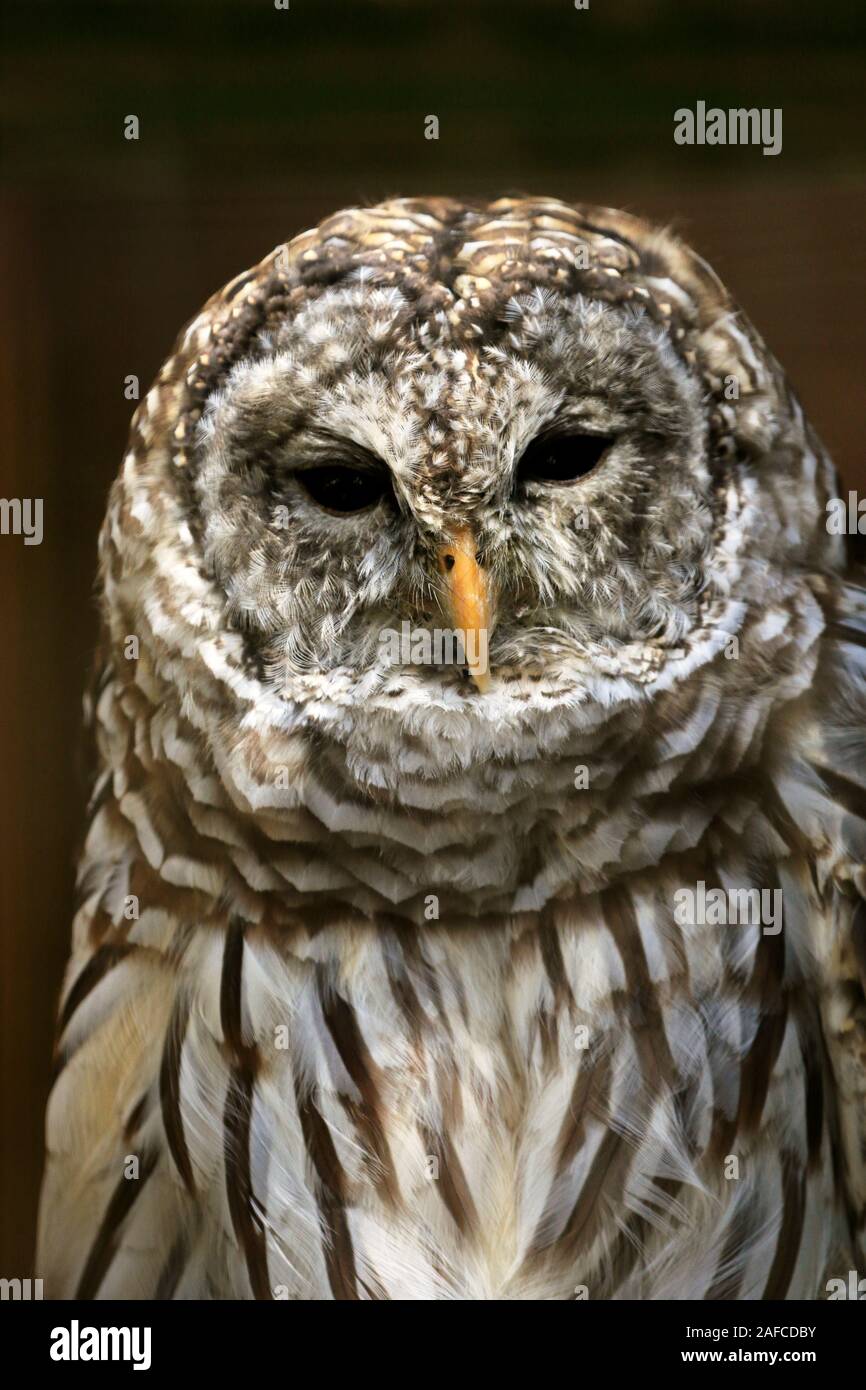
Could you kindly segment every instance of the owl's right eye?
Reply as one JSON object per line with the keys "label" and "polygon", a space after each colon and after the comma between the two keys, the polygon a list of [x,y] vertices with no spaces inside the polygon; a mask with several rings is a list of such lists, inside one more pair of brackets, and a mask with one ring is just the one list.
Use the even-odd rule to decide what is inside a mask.
{"label": "owl's right eye", "polygon": [[349,465],[333,464],[299,470],[295,475],[297,480],[314,502],[328,511],[345,514],[367,510],[392,492],[389,477],[384,469],[357,468]]}
{"label": "owl's right eye", "polygon": [[540,437],[531,442],[518,462],[518,477],[522,481],[568,484],[578,480],[594,469],[604,456],[614,441],[611,437],[597,434],[576,433],[552,437]]}

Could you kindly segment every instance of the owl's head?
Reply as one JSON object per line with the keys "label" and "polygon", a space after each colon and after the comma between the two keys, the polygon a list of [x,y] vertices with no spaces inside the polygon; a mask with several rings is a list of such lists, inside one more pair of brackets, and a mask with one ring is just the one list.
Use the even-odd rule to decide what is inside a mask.
{"label": "owl's head", "polygon": [[342,744],[362,781],[386,785],[399,768],[427,777],[473,762],[530,760],[629,711],[630,728],[702,670],[737,700],[763,678],[768,646],[737,668],[721,655],[763,598],[793,573],[840,564],[822,521],[834,477],[778,367],[709,268],[675,238],[622,213],[546,200],[500,200],[487,207],[413,198],[341,213],[278,250],[216,295],[187,329],[135,420],[131,447],[105,531],[105,571],[122,632],[147,624],[158,674],[209,727],[211,742],[235,740],[241,727],[268,726]]}

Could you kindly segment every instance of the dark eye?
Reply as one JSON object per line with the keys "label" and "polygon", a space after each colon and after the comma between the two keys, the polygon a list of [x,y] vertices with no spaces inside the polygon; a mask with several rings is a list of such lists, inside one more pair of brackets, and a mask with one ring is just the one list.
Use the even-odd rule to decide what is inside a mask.
{"label": "dark eye", "polygon": [[532,480],[557,483],[568,483],[583,477],[595,467],[613,442],[612,437],[592,434],[576,434],[537,438],[529,444],[518,463],[518,478],[522,481]]}
{"label": "dark eye", "polygon": [[300,470],[296,474],[297,479],[312,499],[322,507],[334,512],[345,513],[359,512],[375,505],[382,497],[391,492],[388,476],[383,470],[355,468],[351,466],[334,464]]}

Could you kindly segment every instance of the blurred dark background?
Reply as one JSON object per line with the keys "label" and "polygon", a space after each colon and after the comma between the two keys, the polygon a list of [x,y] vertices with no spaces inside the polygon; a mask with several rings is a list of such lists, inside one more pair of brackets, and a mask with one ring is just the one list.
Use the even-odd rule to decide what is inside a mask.
{"label": "blurred dark background", "polygon": [[[340,206],[394,194],[535,192],[622,206],[672,224],[711,260],[782,361],[850,486],[865,486],[863,373],[866,343],[864,288],[866,13],[861,0],[690,0],[592,0],[586,12],[567,0],[291,0],[287,11],[268,0],[69,0],[62,4],[6,2],[3,19],[0,184],[0,411],[2,415],[2,497],[43,497],[45,535],[40,547],[0,535],[4,675],[0,687],[0,903],[2,907],[2,1111],[0,1115],[0,1277],[29,1273],[55,1004],[69,937],[74,863],[86,790],[81,775],[80,701],[95,638],[94,553],[107,489],[121,459],[133,404],[124,398],[124,377],[136,373],[144,393],[179,329],[212,290],[287,237]],[[702,98],[710,105],[783,108],[783,151],[775,158],[750,147],[678,147],[673,140],[673,112]],[[124,139],[124,117],[140,119],[140,140]],[[424,117],[440,120],[440,140],[424,139]]]}

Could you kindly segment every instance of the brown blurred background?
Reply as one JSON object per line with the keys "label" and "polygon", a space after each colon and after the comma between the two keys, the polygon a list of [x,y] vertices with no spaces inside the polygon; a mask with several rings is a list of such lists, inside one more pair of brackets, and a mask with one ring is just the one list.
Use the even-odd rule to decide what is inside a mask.
{"label": "brown blurred background", "polygon": [[[270,0],[68,0],[64,5],[7,0],[3,28],[0,305],[0,401],[3,467],[0,496],[44,498],[44,543],[0,535],[4,677],[0,686],[0,838],[2,1106],[0,1113],[0,1277],[24,1277],[30,1267],[55,1003],[67,948],[75,856],[86,790],[81,774],[80,702],[95,637],[95,544],[108,486],[120,461],[133,404],[124,398],[124,377],[138,374],[143,394],[178,330],[212,290],[277,244],[339,206],[402,192],[486,195],[522,191],[614,204],[672,223],[713,262],[787,369],[849,485],[865,487],[863,374],[866,343],[864,288],[866,12],[859,0],[680,0],[591,0],[588,12],[565,0],[293,0],[284,12]],[[783,108],[783,151],[775,158],[748,147],[679,147],[673,143],[673,112],[702,98],[710,105]],[[439,116],[440,140],[424,140],[424,117]],[[140,140],[124,140],[124,117],[140,119]]]}

